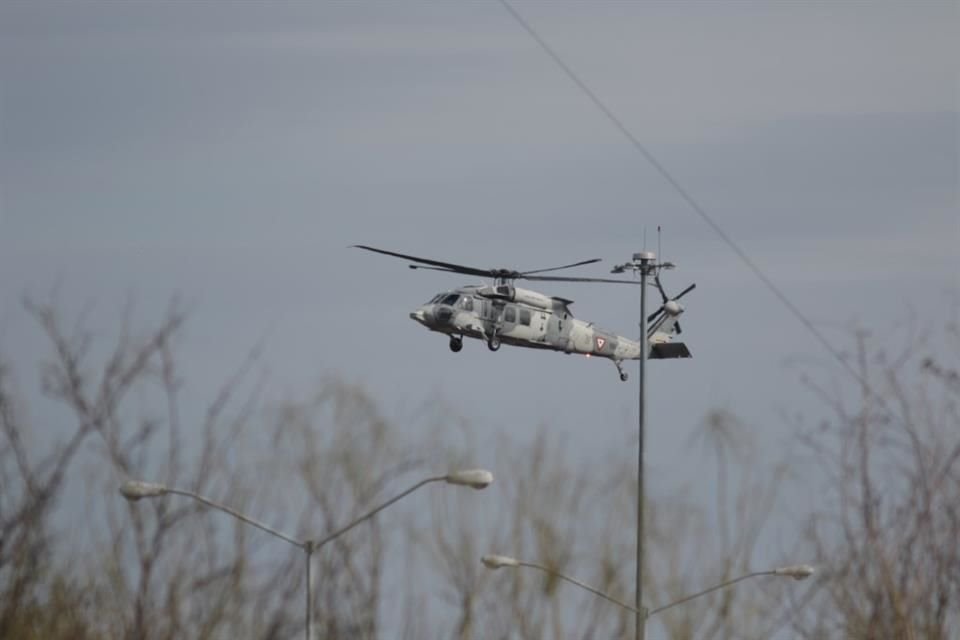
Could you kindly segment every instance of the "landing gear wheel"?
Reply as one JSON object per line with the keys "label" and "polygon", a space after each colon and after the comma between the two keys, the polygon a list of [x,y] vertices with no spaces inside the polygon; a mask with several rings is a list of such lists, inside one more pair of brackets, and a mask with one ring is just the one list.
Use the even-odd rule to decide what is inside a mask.
{"label": "landing gear wheel", "polygon": [[455,353],[462,351],[463,345],[462,338],[452,336],[450,337],[449,346],[450,350]]}
{"label": "landing gear wheel", "polygon": [[618,360],[614,360],[614,363],[620,375],[620,380],[626,382],[628,379],[628,373],[624,370],[622,366],[622,362]]}
{"label": "landing gear wheel", "polygon": [[501,340],[498,336],[494,335],[488,338],[487,346],[490,351],[498,351],[501,345]]}

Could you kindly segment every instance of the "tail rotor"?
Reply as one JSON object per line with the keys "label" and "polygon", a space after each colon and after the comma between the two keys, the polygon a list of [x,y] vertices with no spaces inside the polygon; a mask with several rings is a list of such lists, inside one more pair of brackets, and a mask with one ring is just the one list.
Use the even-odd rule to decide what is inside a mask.
{"label": "tail rotor", "polygon": [[[678,300],[697,287],[695,283],[690,285],[673,298],[670,298],[665,291],[659,279],[659,274],[655,274],[654,281],[662,299],[662,305],[654,312],[648,316],[647,321],[653,322],[664,314],[668,314],[672,316],[680,315],[683,311],[683,307],[679,304]],[[677,334],[682,331],[677,323]]]}

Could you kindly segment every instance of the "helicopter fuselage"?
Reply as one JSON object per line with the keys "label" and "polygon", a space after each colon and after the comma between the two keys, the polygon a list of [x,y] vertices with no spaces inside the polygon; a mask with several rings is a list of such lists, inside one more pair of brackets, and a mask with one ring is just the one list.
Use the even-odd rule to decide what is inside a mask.
{"label": "helicopter fuselage", "polygon": [[[410,314],[410,318],[431,330],[449,335],[451,351],[461,351],[463,337],[485,340],[492,351],[498,350],[501,344],[579,354],[610,359],[617,365],[622,377],[627,377],[618,364],[624,360],[640,359],[642,346],[640,342],[597,327],[594,323],[574,318],[568,308],[572,301],[508,285],[492,286],[469,286],[438,294]],[[662,325],[653,327],[648,340],[648,357],[683,357],[683,355],[657,355],[656,347],[670,343],[669,328]]]}
{"label": "helicopter fuselage", "polygon": [[450,292],[439,294],[410,314],[411,318],[431,330],[454,336],[462,336],[487,340],[496,335],[505,344],[583,354],[619,360],[636,359],[640,357],[640,343],[597,327],[593,324],[573,317],[568,307],[571,301],[547,296],[533,291],[510,287],[510,295],[496,294],[496,287],[462,287]]}

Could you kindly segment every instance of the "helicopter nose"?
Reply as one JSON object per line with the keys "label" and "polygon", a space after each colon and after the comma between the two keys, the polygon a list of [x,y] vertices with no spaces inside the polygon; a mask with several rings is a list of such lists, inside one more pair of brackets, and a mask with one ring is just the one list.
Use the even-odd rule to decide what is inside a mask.
{"label": "helicopter nose", "polygon": [[420,308],[415,311],[409,314],[410,318],[424,325],[428,325],[430,321],[430,313],[423,308]]}

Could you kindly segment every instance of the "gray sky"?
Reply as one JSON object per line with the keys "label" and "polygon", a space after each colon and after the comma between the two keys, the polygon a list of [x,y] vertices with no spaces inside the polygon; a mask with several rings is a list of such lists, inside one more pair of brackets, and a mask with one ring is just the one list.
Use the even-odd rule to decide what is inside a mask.
{"label": "gray sky", "polygon": [[[191,391],[198,404],[236,366],[253,342],[265,336],[273,391],[285,395],[306,391],[326,372],[365,382],[399,416],[438,391],[472,420],[481,440],[502,429],[528,438],[541,423],[586,447],[606,449],[629,433],[637,409],[635,384],[621,384],[609,362],[516,349],[490,354],[481,342],[468,342],[460,355],[407,318],[408,312],[440,290],[470,281],[439,274],[410,272],[402,262],[347,249],[356,242],[479,266],[538,268],[591,257],[622,263],[663,225],[665,257],[680,266],[664,278],[673,292],[695,281],[682,325],[695,360],[652,364],[649,447],[653,488],[697,480],[683,442],[705,413],[717,405],[733,410],[777,441],[790,436],[779,414],[819,411],[786,363],[794,359],[829,363],[828,355],[496,3],[284,3],[0,3],[0,346],[24,367],[36,362],[38,338],[17,307],[22,292],[46,293],[57,281],[69,310],[94,300],[94,320],[105,334],[116,325],[114,311],[132,291],[146,320],[178,292],[195,305],[186,343]],[[821,330],[842,348],[851,322],[887,331],[914,311],[927,318],[942,313],[944,292],[958,283],[958,3],[637,3],[518,3],[517,7],[566,61]],[[635,336],[639,302],[633,289],[569,284],[542,290],[576,300],[575,314]]]}

